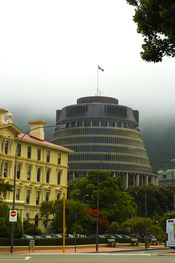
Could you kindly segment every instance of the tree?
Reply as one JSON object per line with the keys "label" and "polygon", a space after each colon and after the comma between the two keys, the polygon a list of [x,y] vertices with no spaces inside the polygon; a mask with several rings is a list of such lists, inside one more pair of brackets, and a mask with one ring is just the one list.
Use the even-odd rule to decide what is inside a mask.
{"label": "tree", "polygon": [[122,190],[124,189],[120,176],[118,179],[110,176],[109,172],[95,171],[90,171],[86,177],[82,178],[75,182],[70,193],[70,198],[77,200],[81,200],[87,204],[89,208],[96,209],[97,199],[97,179],[99,174],[99,189],[100,187],[99,196],[100,209],[108,218],[109,222],[116,221],[120,222],[135,215],[136,215],[137,206],[130,195],[125,191]]}
{"label": "tree", "polygon": [[24,233],[28,235],[41,235],[42,231],[34,224],[27,222],[29,221],[24,221],[23,225],[24,229]]}
{"label": "tree", "polygon": [[11,185],[7,182],[4,182],[6,181],[2,178],[0,178],[0,197],[1,199],[1,194],[7,195],[5,194],[9,191],[13,191],[13,186]]}
{"label": "tree", "polygon": [[[140,234],[140,236],[144,237],[145,220],[145,218],[143,217],[134,217],[125,221],[121,224],[121,228],[123,231],[127,231],[132,233],[136,233]],[[148,234],[152,234],[158,236],[162,236],[162,232],[163,233],[161,228],[158,224],[154,224],[156,223],[152,220],[153,219],[147,218],[147,232]]]}
{"label": "tree", "polygon": [[[11,223],[9,221],[9,210],[10,210],[7,204],[3,202],[1,202],[0,205],[0,237],[5,237],[9,238],[10,237],[11,227]],[[23,228],[21,219],[18,215],[17,222],[15,222],[15,236],[16,238],[20,238],[23,234]]]}
{"label": "tree", "polygon": [[[173,196],[175,192],[175,187],[161,187],[153,185],[147,185],[146,189],[147,193],[147,211],[148,217],[152,217],[153,215],[157,213],[159,215],[163,214],[165,212],[174,210],[173,209]],[[132,186],[128,188],[128,192],[134,199],[138,206],[138,215],[143,216],[145,215],[145,186]]]}
{"label": "tree", "polygon": [[[93,232],[95,227],[95,222],[96,222],[95,218],[94,218],[88,214],[88,206],[83,203],[79,201],[68,199],[70,200],[66,200],[66,232],[68,233],[72,233],[76,231],[81,231],[85,234],[89,234]],[[56,201],[51,201],[43,202],[40,209],[41,213],[41,217],[42,217],[44,221],[51,221],[51,225],[50,230],[55,233],[62,233],[63,221],[63,201],[61,200],[54,200]]]}
{"label": "tree", "polygon": [[174,0],[126,0],[129,4],[135,6],[135,14],[133,18],[134,21],[137,25],[137,29],[138,33],[141,33],[144,37],[144,43],[142,46],[143,50],[141,54],[142,59],[148,62],[160,62],[164,56],[175,57],[175,4]]}

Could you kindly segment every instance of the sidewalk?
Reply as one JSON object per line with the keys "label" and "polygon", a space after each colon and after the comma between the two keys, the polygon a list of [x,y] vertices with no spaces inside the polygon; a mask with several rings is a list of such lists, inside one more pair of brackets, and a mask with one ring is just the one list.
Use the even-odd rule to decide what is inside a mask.
{"label": "sidewalk", "polygon": [[[132,246],[120,244],[119,246],[115,247],[108,247],[105,245],[99,245],[98,250],[98,252],[102,253],[113,252],[121,252],[134,251],[145,250],[144,245],[145,244],[139,244],[139,246]],[[65,254],[66,253],[96,253],[96,246],[94,245],[89,245],[85,246],[77,246],[76,248],[76,252],[75,251],[75,247],[71,246],[66,246],[65,250]],[[51,253],[55,254],[59,253],[63,253],[63,251],[62,247],[55,247],[57,246],[51,247],[42,247],[36,246],[34,251],[30,251],[31,254],[36,253]],[[28,247],[18,247],[14,246],[14,253],[23,254],[29,254],[29,250]],[[153,246],[149,246],[148,250],[157,249],[162,249],[166,247],[163,245],[155,245]],[[10,253],[10,248],[9,246],[7,247],[0,247],[0,253]]]}

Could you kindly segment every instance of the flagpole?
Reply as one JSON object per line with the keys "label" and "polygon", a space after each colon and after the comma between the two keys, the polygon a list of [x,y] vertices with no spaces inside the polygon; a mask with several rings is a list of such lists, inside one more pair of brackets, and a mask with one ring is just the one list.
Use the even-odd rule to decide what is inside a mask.
{"label": "flagpole", "polygon": [[97,90],[96,94],[98,97],[99,93],[99,74],[98,65],[97,68]]}
{"label": "flagpole", "polygon": [[97,66],[97,89],[96,96],[100,96],[101,94],[99,88],[99,70],[101,70],[103,72],[105,70],[98,65]]}

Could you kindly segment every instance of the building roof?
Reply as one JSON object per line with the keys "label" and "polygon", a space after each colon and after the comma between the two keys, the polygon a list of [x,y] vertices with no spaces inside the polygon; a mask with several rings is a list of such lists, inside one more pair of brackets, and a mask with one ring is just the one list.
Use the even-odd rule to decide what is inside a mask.
{"label": "building roof", "polygon": [[41,144],[39,145],[43,144],[42,145],[47,147],[54,148],[57,150],[58,150],[70,153],[73,152],[73,151],[69,149],[53,143],[47,142],[49,141],[41,140],[32,136],[28,135],[24,133],[12,123],[2,123],[4,124],[0,124],[0,129],[7,128],[11,129],[16,136],[20,139],[24,141],[26,141]]}
{"label": "building roof", "polygon": [[50,147],[52,148],[56,148],[57,150],[61,150],[67,152],[73,152],[73,151],[69,149],[56,144],[54,144],[44,140],[41,140],[32,136],[28,135],[24,134],[26,133],[22,133],[18,135],[18,138],[25,140],[30,141],[34,143],[38,143],[43,145],[44,146]]}

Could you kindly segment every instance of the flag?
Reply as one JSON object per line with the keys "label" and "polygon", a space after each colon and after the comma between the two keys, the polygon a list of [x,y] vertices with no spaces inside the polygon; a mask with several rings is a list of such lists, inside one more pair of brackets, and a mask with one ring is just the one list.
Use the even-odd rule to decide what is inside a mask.
{"label": "flag", "polygon": [[100,69],[103,73],[104,69],[103,69],[98,65],[98,69]]}

